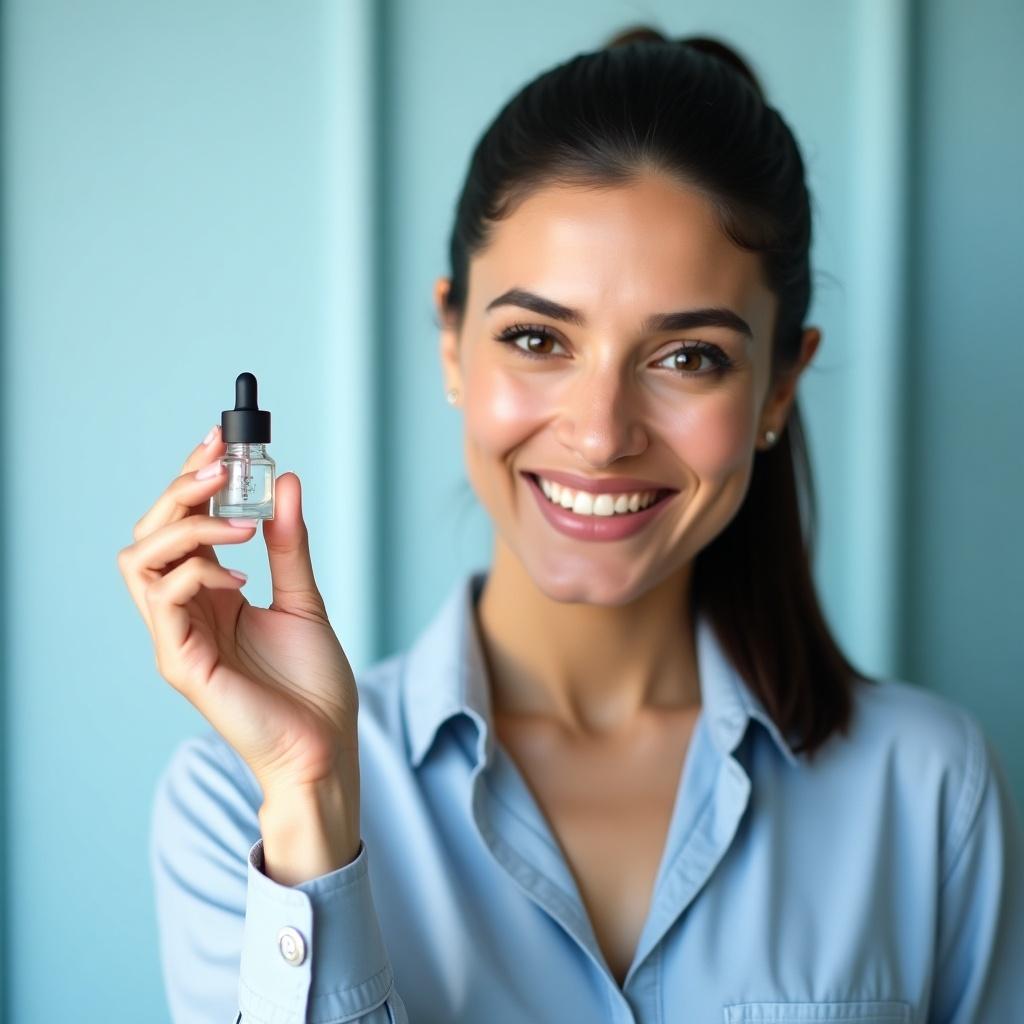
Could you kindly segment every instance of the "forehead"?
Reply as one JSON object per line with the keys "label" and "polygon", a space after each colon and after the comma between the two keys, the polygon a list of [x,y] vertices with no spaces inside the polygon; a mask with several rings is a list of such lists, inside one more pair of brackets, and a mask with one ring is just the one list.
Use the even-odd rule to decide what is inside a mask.
{"label": "forehead", "polygon": [[613,312],[641,319],[651,312],[695,306],[728,305],[744,315],[754,327],[767,330],[774,298],[764,284],[759,256],[735,245],[717,225],[710,203],[697,191],[652,174],[628,185],[600,188],[560,185],[545,186],[528,196],[507,218],[493,225],[490,243],[470,261],[470,302],[481,309],[494,296],[512,286],[527,288],[596,316]]}

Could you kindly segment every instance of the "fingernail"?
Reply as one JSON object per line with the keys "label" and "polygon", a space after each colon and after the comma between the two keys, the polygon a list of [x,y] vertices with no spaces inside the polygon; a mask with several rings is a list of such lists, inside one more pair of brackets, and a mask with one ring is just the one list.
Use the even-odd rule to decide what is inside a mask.
{"label": "fingernail", "polygon": [[203,440],[203,445],[206,446],[210,444],[216,435],[217,431],[217,425],[214,425],[207,434]]}
{"label": "fingernail", "polygon": [[223,468],[223,464],[219,461],[208,465],[196,472],[196,479],[206,479],[214,476],[220,473]]}
{"label": "fingernail", "polygon": [[228,521],[232,526],[243,528],[251,528],[256,525],[255,521],[250,519],[234,518],[229,518]]}
{"label": "fingernail", "polygon": [[228,569],[229,573],[243,581],[247,581],[247,574],[239,570],[233,569]]}

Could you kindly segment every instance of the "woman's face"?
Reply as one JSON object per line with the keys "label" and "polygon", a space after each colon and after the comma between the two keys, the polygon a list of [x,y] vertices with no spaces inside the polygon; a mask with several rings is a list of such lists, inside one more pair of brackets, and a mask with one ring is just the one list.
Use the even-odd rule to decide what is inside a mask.
{"label": "woman's face", "polygon": [[[488,247],[471,260],[462,330],[442,330],[441,352],[446,388],[457,388],[464,417],[465,457],[469,482],[494,523],[496,541],[513,552],[537,586],[555,600],[610,605],[625,604],[683,569],[733,518],[744,498],[764,428],[780,431],[796,382],[769,397],[770,340],[777,302],[762,280],[759,257],[735,246],[717,227],[705,198],[660,176],[650,175],[633,185],[600,190],[555,186],[536,192],[495,228]],[[589,490],[601,494],[601,480],[636,477],[675,491],[642,528],[622,538],[597,540],[557,530],[543,513],[541,496],[524,474],[550,475],[554,470],[586,477]],[[727,312],[734,322],[661,329],[644,323],[657,315],[714,309]],[[578,520],[582,527],[620,522],[617,516]],[[439,313],[449,280],[442,277],[434,287]],[[530,295],[565,308],[539,310]],[[678,355],[680,349],[702,343],[701,350]]]}

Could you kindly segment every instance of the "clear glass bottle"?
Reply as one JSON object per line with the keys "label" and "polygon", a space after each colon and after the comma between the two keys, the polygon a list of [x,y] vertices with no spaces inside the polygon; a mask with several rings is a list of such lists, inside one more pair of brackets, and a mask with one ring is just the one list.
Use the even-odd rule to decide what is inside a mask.
{"label": "clear glass bottle", "polygon": [[227,474],[224,486],[211,498],[210,515],[222,517],[264,519],[274,519],[275,463],[265,450],[270,440],[270,412],[257,408],[257,382],[253,373],[243,372],[236,379],[235,410],[223,410],[221,419],[222,435],[226,450],[220,461],[226,466]]}

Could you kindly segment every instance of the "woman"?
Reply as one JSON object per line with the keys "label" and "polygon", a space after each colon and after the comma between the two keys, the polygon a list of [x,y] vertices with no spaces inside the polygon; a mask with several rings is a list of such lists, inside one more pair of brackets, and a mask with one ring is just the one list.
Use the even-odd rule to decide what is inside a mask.
{"label": "woman", "polygon": [[211,548],[253,535],[204,514],[224,449],[215,429],[140,523],[118,562],[152,633],[160,671],[214,727],[180,746],[161,778],[154,805],[152,852],[165,983],[175,1021],[552,1021],[1011,1021],[1024,994],[1013,968],[1024,961],[1023,831],[998,760],[971,715],[917,685],[862,677],[843,656],[824,622],[809,569],[814,504],[795,390],[822,337],[804,322],[810,298],[811,209],[797,142],[740,57],[711,39],[672,41],[639,29],[540,75],[503,108],[475,149],[451,236],[451,273],[436,283],[441,363],[450,402],[462,412],[468,477],[496,526],[492,566],[461,579],[411,649],[378,662],[355,681],[314,580],[296,475],[279,477],[276,518],[263,524],[275,594],[269,610],[250,606]]}

